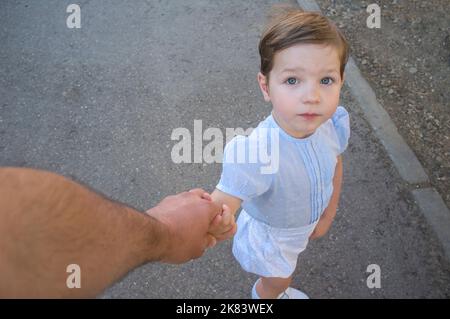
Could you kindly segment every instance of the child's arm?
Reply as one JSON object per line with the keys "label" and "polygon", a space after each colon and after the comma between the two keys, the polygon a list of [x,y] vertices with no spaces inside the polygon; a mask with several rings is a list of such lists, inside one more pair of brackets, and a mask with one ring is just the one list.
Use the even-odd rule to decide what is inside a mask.
{"label": "child's arm", "polygon": [[340,154],[337,158],[337,162],[334,175],[333,182],[333,193],[330,200],[329,204],[323,213],[315,229],[309,239],[316,239],[321,237],[325,235],[328,231],[334,219],[338,205],[341,188],[343,171],[342,157]]}
{"label": "child's arm", "polygon": [[222,214],[214,219],[209,229],[209,233],[213,235],[219,241],[227,239],[231,237],[236,231],[237,227],[235,221],[235,215],[237,211],[241,205],[241,199],[223,192],[217,189],[215,189],[211,195],[212,200],[223,208]]}

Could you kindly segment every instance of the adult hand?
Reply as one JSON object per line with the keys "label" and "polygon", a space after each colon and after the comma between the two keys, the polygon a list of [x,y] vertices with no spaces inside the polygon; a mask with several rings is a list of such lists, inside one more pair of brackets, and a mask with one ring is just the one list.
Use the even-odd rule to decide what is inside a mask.
{"label": "adult hand", "polygon": [[215,245],[216,241],[214,237],[207,232],[212,221],[223,209],[209,200],[202,189],[193,189],[193,190],[164,198],[160,203],[146,212],[149,215],[155,218],[163,224],[168,235],[163,245],[161,261],[165,262],[178,264],[200,257],[208,247]]}

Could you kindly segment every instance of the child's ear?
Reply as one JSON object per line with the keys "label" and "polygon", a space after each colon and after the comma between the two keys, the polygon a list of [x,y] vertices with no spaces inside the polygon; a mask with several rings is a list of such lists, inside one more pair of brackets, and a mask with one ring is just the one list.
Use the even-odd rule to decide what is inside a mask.
{"label": "child's ear", "polygon": [[266,76],[265,76],[260,72],[258,72],[257,79],[259,86],[263,95],[264,99],[266,102],[270,102],[269,87],[268,85]]}
{"label": "child's ear", "polygon": [[345,81],[345,74],[346,76],[345,71],[342,76],[341,87],[341,89]]}

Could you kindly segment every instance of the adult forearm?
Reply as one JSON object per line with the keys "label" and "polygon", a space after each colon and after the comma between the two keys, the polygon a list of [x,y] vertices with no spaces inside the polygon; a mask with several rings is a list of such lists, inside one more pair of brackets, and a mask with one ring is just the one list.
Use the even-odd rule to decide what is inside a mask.
{"label": "adult forearm", "polygon": [[[167,236],[165,227],[155,219],[122,204],[110,200],[78,184],[60,176],[46,172],[26,169],[10,168],[0,170],[0,297],[89,297],[97,295],[109,285],[135,267],[148,261],[161,259]],[[66,273],[67,265],[76,264],[80,267],[80,278],[81,288],[68,289],[66,281],[70,273]]]}

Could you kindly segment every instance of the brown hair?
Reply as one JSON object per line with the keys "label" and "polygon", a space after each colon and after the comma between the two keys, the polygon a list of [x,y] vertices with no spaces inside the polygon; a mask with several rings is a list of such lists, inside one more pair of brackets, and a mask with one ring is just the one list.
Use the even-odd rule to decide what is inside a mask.
{"label": "brown hair", "polygon": [[340,74],[342,79],[349,52],[349,48],[348,43],[341,31],[336,27],[334,23],[320,13],[314,12],[305,12],[298,8],[284,5],[273,6],[269,14],[270,20],[263,33],[259,45],[259,52],[261,59],[261,64],[260,69],[261,73],[269,79],[269,74],[273,67],[273,62],[276,51],[277,52],[297,44],[306,43],[324,44],[335,46],[338,50],[340,61]]}

